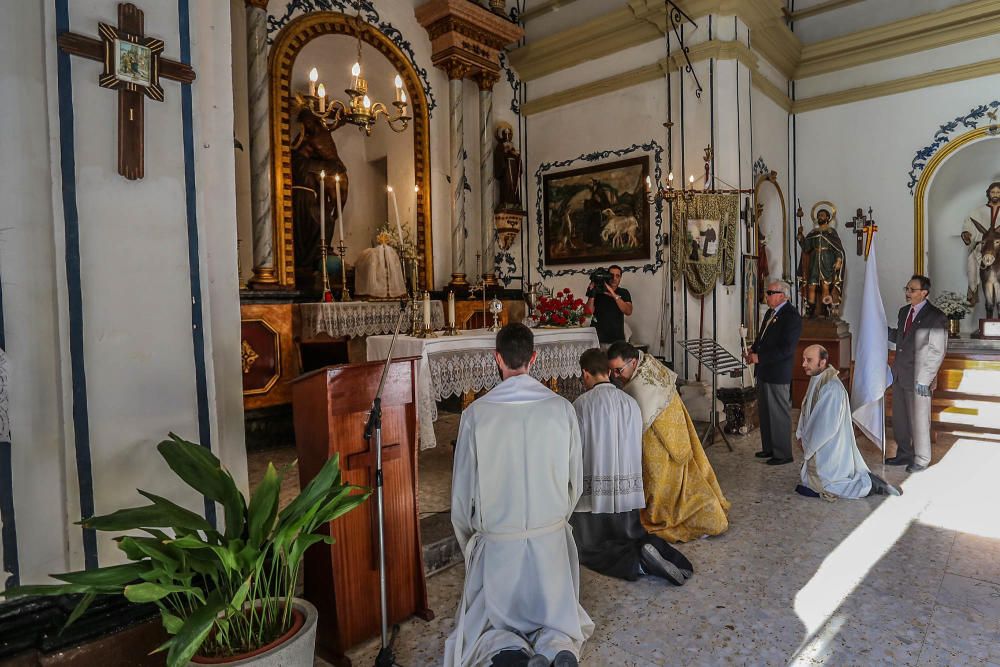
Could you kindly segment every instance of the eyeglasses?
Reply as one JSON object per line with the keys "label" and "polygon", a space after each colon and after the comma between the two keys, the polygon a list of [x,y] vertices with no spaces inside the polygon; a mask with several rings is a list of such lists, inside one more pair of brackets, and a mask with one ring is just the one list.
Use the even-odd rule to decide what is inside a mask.
{"label": "eyeglasses", "polygon": [[766,290],[765,293],[769,296],[773,295],[784,294],[785,293],[781,290]]}
{"label": "eyeglasses", "polygon": [[903,289],[905,293],[911,293],[913,292],[928,291],[921,288],[911,288],[907,286],[903,288]]}
{"label": "eyeglasses", "polygon": [[625,370],[631,362],[627,362],[626,364],[620,367],[610,367],[610,374],[613,376],[621,376]]}

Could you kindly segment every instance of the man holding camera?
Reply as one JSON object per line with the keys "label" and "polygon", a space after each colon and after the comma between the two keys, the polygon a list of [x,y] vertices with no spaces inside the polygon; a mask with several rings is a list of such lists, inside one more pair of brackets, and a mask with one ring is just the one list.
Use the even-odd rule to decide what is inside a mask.
{"label": "man holding camera", "polygon": [[591,273],[591,280],[586,293],[588,297],[587,306],[588,310],[593,313],[593,325],[596,329],[599,341],[603,347],[620,340],[625,340],[624,317],[632,315],[633,309],[631,295],[627,289],[620,287],[623,271],[619,265],[611,265],[607,270],[600,268]]}

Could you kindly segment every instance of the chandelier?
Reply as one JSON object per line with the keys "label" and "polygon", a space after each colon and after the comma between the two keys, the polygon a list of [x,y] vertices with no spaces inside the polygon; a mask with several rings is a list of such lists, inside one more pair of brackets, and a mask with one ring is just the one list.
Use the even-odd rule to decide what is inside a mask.
{"label": "chandelier", "polygon": [[711,163],[714,151],[710,145],[704,149],[704,169],[703,186],[700,190],[695,188],[696,180],[694,174],[689,175],[687,183],[678,188],[673,187],[674,175],[672,171],[668,173],[666,187],[658,182],[654,185],[648,175],[646,179],[647,202],[653,204],[659,201],[673,203],[682,200],[690,203],[697,195],[714,194],[749,194],[753,192],[752,188],[745,189],[731,186],[727,188],[718,188],[714,186],[714,181],[718,178],[711,175]]}
{"label": "chandelier", "polygon": [[307,103],[311,110],[333,129],[348,123],[355,125],[370,137],[378,118],[384,118],[388,126],[395,132],[400,133],[406,130],[412,117],[407,114],[407,98],[402,79],[397,73],[394,79],[395,98],[391,105],[394,109],[393,115],[385,103],[373,101],[368,94],[368,83],[362,74],[362,32],[367,28],[359,13],[357,20],[357,60],[351,68],[351,84],[346,90],[347,104],[337,99],[327,99],[325,84],[318,83],[319,75],[317,68],[313,67],[309,73],[309,93],[306,97]]}

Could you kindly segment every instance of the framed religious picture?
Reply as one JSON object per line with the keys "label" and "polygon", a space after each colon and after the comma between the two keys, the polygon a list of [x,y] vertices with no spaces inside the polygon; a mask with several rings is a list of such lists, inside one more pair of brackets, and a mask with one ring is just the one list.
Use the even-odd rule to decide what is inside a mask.
{"label": "framed religious picture", "polygon": [[115,63],[114,73],[119,80],[143,86],[149,86],[151,82],[151,71],[152,53],[150,49],[143,45],[119,39],[115,39],[114,43]]}
{"label": "framed religious picture", "polygon": [[645,185],[649,170],[649,158],[644,156],[615,162],[603,163],[569,171],[548,174],[543,177],[543,208],[544,258],[547,265],[643,260],[651,258],[650,214]]}

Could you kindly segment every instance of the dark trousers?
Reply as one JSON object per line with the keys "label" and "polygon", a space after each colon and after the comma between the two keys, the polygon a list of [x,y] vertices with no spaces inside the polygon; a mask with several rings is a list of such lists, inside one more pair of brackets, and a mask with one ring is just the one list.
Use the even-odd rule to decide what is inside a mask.
{"label": "dark trousers", "polygon": [[790,405],[790,385],[759,382],[757,386],[758,409],[760,426],[762,451],[776,458],[792,459]]}

